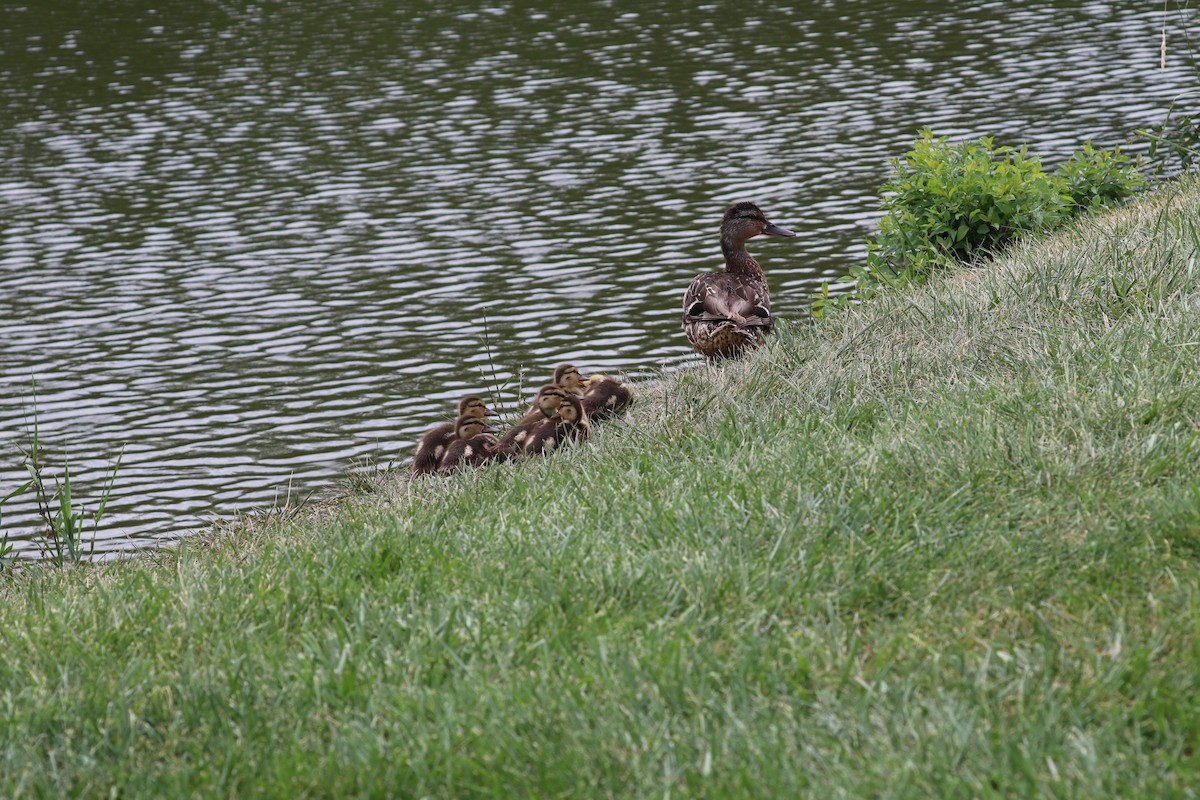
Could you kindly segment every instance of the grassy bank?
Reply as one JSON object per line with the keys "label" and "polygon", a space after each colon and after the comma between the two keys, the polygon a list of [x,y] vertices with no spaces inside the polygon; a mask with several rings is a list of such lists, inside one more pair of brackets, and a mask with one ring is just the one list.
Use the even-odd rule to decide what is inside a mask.
{"label": "grassy bank", "polygon": [[594,444],[544,460],[411,485],[402,479],[305,520],[278,522],[123,565],[23,573],[3,588],[0,618],[0,794],[120,796],[703,797],[1184,797],[1200,783],[1200,480],[1200,184],[1187,180],[1127,208],[1022,248],[997,263],[886,297],[815,327],[793,325],[747,362],[684,370],[647,389],[634,416],[604,428]]}

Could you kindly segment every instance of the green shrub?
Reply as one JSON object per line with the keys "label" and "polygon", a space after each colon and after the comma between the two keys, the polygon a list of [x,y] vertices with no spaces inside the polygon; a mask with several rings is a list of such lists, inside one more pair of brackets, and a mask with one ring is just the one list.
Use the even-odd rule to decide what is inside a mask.
{"label": "green shrub", "polygon": [[951,145],[924,129],[909,154],[892,160],[893,176],[882,186],[884,214],[877,237],[868,243],[868,270],[922,281],[932,270],[996,251],[1018,233],[1052,227],[1063,218],[1067,202],[1057,181],[1042,171],[1039,160],[1027,156],[1025,149],[993,148],[991,138]]}
{"label": "green shrub", "polygon": [[1144,182],[1137,170],[1137,163],[1118,148],[1111,150],[1097,149],[1088,141],[1072,157],[1055,171],[1055,177],[1061,180],[1064,193],[1070,198],[1072,214],[1113,205],[1127,197],[1144,186]]}
{"label": "green shrub", "polygon": [[891,161],[892,175],[881,188],[883,215],[878,235],[868,241],[866,266],[852,267],[844,279],[854,281],[855,291],[843,296],[830,295],[826,284],[812,302],[812,314],[819,318],[829,309],[843,307],[868,298],[881,286],[923,282],[936,270],[990,256],[1024,233],[1047,230],[1083,211],[1110,205],[1127,197],[1143,185],[1136,162],[1116,150],[1095,149],[1089,141],[1053,174],[1044,172],[1039,159],[1023,148],[995,147],[990,137],[953,144],[923,129],[910,152]]}

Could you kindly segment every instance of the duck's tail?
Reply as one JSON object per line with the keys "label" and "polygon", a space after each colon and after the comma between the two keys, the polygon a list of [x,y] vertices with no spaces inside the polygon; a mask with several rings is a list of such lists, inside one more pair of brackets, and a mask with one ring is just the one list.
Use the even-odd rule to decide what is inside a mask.
{"label": "duck's tail", "polygon": [[703,302],[697,302],[687,309],[683,316],[684,323],[708,323],[715,326],[730,322],[736,330],[769,330],[773,324],[773,319],[769,310],[761,306],[754,306],[746,316],[731,311],[724,313],[719,313],[705,309]]}

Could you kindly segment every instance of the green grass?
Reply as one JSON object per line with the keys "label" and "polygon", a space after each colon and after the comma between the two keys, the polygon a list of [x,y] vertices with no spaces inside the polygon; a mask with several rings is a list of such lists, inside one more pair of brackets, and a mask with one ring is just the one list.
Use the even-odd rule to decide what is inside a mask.
{"label": "green grass", "polygon": [[21,796],[552,797],[1192,797],[1200,779],[1200,527],[1200,183],[1187,179],[1126,208],[1021,246],[997,263],[890,294],[815,326],[791,325],[750,360],[683,370],[645,388],[635,414],[601,429],[592,443],[535,463],[502,465],[445,480],[383,479],[375,492],[123,564],[25,571],[8,580],[0,609],[0,794]]}
{"label": "green grass", "polygon": [[[95,535],[98,531],[114,486],[124,452],[122,447],[102,488],[96,511],[86,514],[81,503],[73,497],[70,464],[64,461],[60,477],[48,477],[40,441],[35,382],[33,386],[33,415],[28,430],[28,445],[16,447],[21,452],[29,479],[6,492],[0,499],[0,513],[8,501],[27,493],[33,497],[44,527],[34,539],[40,550],[43,563],[59,567],[70,564],[77,565],[94,556]],[[16,561],[7,533],[0,533],[0,569],[11,567]],[[87,517],[91,518],[92,536],[87,535]]]}

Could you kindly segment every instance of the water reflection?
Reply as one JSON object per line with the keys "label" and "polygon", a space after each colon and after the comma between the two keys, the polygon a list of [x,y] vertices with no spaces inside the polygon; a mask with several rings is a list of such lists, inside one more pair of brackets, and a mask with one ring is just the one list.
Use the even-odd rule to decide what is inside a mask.
{"label": "water reflection", "polygon": [[[110,514],[109,550],[182,534],[206,520],[327,487],[353,462],[405,458],[421,430],[447,414],[458,397],[510,378],[537,386],[557,361],[632,375],[693,359],[679,326],[679,298],[692,276],[720,264],[716,227],[726,203],[751,198],[800,237],[753,248],[768,271],[779,316],[803,315],[809,291],[861,258],[888,158],[904,152],[917,128],[1029,144],[1053,163],[1088,137],[1110,144],[1159,118],[1172,97],[1195,82],[1181,52],[1157,69],[1163,11],[1102,2],[839,3],[679,7],[620,1],[554,11],[507,1],[468,14],[440,0],[408,4],[360,3],[340,14],[313,2],[239,10],[142,3],[19,8],[0,21],[5,41],[16,44],[0,70],[1,142],[0,336],[0,443],[22,440],[36,376],[41,436],[51,463],[68,459],[94,497],[107,461],[127,447]],[[29,505],[5,509],[4,528],[27,533],[33,522]],[[0,488],[20,480],[19,455],[0,458]],[[1194,29],[1194,13],[1170,11],[1169,31]]]}

